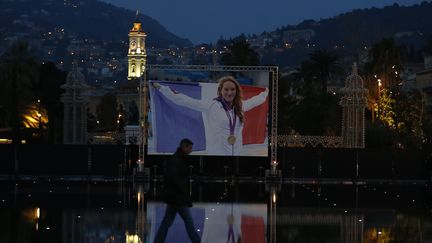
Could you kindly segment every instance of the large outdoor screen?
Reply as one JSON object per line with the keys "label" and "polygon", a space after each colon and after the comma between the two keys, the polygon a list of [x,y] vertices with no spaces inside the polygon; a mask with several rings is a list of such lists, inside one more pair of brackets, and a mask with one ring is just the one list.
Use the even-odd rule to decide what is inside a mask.
{"label": "large outdoor screen", "polygon": [[230,76],[223,76],[216,79],[203,82],[185,81],[169,81],[153,80],[149,81],[150,93],[150,98],[148,154],[171,154],[175,152],[181,140],[185,138],[190,139],[193,143],[193,155],[230,156],[268,156],[268,123],[269,101],[268,80],[261,81],[248,78],[246,83],[242,78]]}

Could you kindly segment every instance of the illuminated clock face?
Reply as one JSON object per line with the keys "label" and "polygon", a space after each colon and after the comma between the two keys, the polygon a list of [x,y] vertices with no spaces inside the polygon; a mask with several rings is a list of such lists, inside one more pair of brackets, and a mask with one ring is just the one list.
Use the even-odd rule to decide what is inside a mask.
{"label": "illuminated clock face", "polygon": [[130,44],[130,45],[132,48],[136,48],[136,41],[132,40]]}

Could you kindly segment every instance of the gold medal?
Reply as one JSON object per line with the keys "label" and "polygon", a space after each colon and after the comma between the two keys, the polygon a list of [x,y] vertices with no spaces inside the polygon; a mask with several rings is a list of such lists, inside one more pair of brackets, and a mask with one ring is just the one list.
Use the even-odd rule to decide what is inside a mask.
{"label": "gold medal", "polygon": [[230,135],[227,140],[229,141],[227,142],[231,145],[234,145],[236,141],[236,137],[234,135]]}

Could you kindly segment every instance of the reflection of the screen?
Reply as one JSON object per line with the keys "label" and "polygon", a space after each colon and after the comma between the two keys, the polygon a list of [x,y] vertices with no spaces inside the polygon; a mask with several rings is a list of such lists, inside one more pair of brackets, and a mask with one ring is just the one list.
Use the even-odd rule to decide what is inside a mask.
{"label": "reflection of the screen", "polygon": [[140,242],[138,241],[130,241],[132,235],[132,239],[133,237],[135,229],[136,213],[129,210],[121,210],[111,211],[108,209],[100,209],[96,210],[91,210],[78,212],[74,210],[63,211],[63,227],[64,231],[62,232],[63,238],[63,243],[82,242]]}
{"label": "reflection of the screen", "polygon": [[[266,242],[267,204],[243,204],[235,203],[231,204],[223,203],[195,203],[191,209],[191,213],[193,218],[196,229],[201,238],[201,242],[215,243],[238,242],[253,242],[262,243]],[[150,242],[153,242],[154,237],[161,223],[166,207],[164,203],[149,202],[147,205],[147,215],[148,221],[151,226],[150,233]],[[178,215],[170,228],[165,243],[175,243],[190,242],[186,232],[184,224]]]}

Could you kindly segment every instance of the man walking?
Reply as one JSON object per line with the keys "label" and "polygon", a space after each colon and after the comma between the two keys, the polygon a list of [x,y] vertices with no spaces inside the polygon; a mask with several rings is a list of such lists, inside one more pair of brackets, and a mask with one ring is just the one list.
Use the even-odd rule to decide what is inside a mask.
{"label": "man walking", "polygon": [[164,243],[169,228],[172,224],[175,218],[177,213],[180,215],[183,220],[189,237],[193,243],[200,243],[199,235],[197,234],[189,208],[192,206],[192,201],[190,197],[187,175],[187,170],[186,163],[188,156],[192,151],[193,144],[191,140],[187,139],[183,139],[180,143],[179,147],[167,165],[165,176],[165,202],[167,203],[165,214],[157,233],[155,237],[155,243]]}

